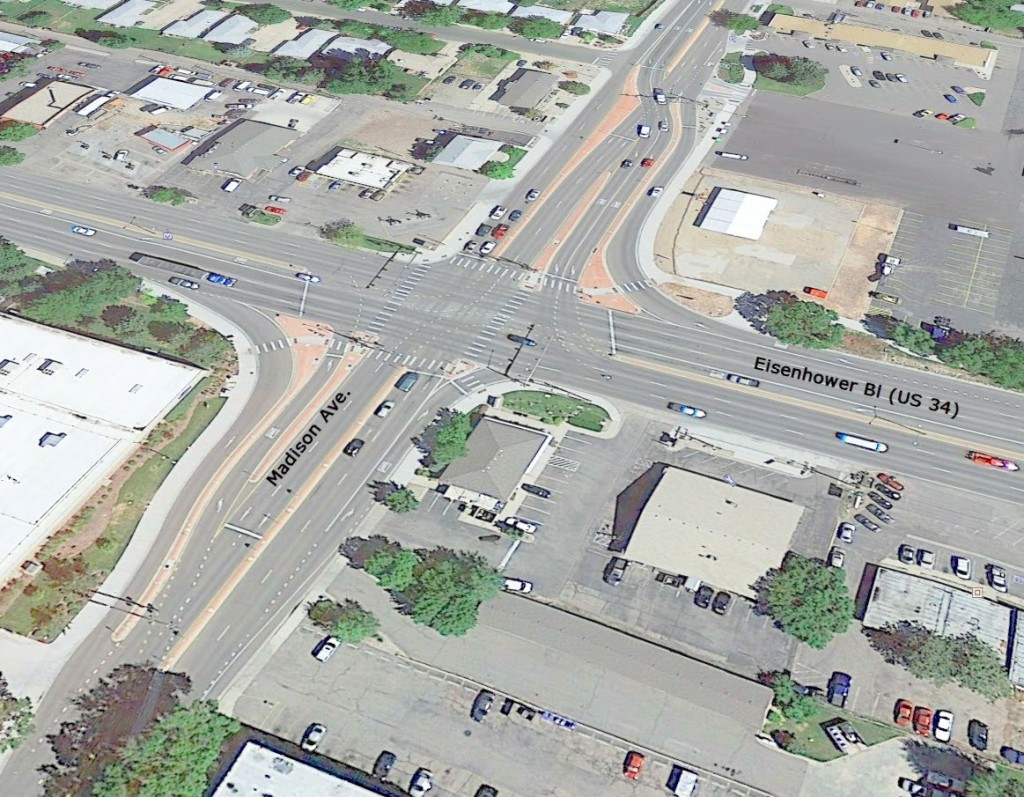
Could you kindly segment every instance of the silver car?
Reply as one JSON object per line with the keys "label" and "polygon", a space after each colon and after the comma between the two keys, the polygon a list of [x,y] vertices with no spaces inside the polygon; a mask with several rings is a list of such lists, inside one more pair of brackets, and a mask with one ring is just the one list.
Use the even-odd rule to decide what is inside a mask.
{"label": "silver car", "polygon": [[960,556],[951,556],[951,564],[953,572],[957,577],[966,580],[970,580],[972,576],[972,563],[969,558]]}
{"label": "silver car", "polygon": [[314,751],[322,740],[326,732],[326,728],[323,724],[314,723],[306,730],[301,743],[301,748],[306,751],[310,752]]}

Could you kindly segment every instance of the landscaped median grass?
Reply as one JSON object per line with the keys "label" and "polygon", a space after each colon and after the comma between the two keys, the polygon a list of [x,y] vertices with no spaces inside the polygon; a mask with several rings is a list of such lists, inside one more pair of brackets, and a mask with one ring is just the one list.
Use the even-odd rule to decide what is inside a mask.
{"label": "landscaped median grass", "polygon": [[281,215],[270,213],[263,210],[258,210],[247,216],[247,218],[251,221],[269,226],[275,225],[281,222]]}
{"label": "landscaped median grass", "polygon": [[502,408],[514,412],[518,412],[541,419],[545,423],[555,425],[565,422],[582,429],[598,432],[602,430],[611,418],[604,409],[594,404],[568,396],[537,391],[514,391],[503,395]]}
{"label": "landscaped median grass", "polygon": [[986,92],[972,92],[967,95],[968,99],[975,105],[980,107],[983,103],[985,99]]}
{"label": "landscaped median grass", "polygon": [[779,82],[762,76],[757,74],[754,84],[754,88],[760,90],[765,90],[788,94],[796,96],[805,96],[818,91],[824,88],[825,83],[824,79],[809,85],[802,85]]}
{"label": "landscaped median grass", "polygon": [[823,762],[843,757],[820,725],[842,718],[851,724],[867,745],[871,746],[902,735],[902,731],[894,726],[851,715],[823,701],[818,706],[818,712],[804,722],[795,722],[788,720],[778,721],[778,716],[774,711],[770,713],[768,721],[765,726],[765,732],[784,731],[794,734],[793,742],[785,749],[789,752]]}
{"label": "landscaped median grass", "polygon": [[973,129],[976,127],[977,123],[976,119],[972,117],[968,117],[958,122],[954,122],[954,126],[967,129]]}
{"label": "landscaped median grass", "polygon": [[718,69],[718,77],[729,84],[740,84],[743,78],[744,70],[741,61],[742,53],[738,52],[732,52],[725,55],[721,60]]}

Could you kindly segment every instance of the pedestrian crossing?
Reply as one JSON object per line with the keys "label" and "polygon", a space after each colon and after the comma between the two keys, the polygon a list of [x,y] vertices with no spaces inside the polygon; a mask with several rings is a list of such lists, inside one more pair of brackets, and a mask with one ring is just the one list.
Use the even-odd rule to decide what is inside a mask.
{"label": "pedestrian crossing", "polygon": [[[523,269],[507,266],[499,262],[482,260],[475,258],[460,255],[452,258],[449,262],[459,267],[482,272],[490,274],[499,279],[510,279],[514,281],[523,281],[531,273]],[[545,289],[562,292],[579,293],[578,283],[572,279],[560,276],[544,275],[540,281],[540,287]],[[648,278],[616,286],[615,291],[623,293],[649,289],[654,285]]]}
{"label": "pedestrian crossing", "polygon": [[390,289],[387,303],[366,326],[367,331],[373,334],[379,334],[390,322],[392,317],[418,285],[431,270],[431,266],[426,263],[419,263],[401,277],[401,281]]}
{"label": "pedestrian crossing", "polygon": [[[427,373],[436,372],[443,372],[451,366],[450,362],[436,358],[420,357],[382,349],[375,349],[366,355],[367,358],[399,365],[408,369]],[[296,341],[284,339],[260,343],[254,348],[257,353],[266,353],[285,350]],[[328,345],[329,350],[337,352],[343,352],[348,342],[341,339],[332,339]]]}
{"label": "pedestrian crossing", "polygon": [[469,346],[463,353],[467,357],[471,359],[483,359],[482,354],[488,350],[493,354],[496,335],[503,329],[508,329],[514,315],[530,298],[529,294],[517,293],[507,299],[501,307],[484,327]]}

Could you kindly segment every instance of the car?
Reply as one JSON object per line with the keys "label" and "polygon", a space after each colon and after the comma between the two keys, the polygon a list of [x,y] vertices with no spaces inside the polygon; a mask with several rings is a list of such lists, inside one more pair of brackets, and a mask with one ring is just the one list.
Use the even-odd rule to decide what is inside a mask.
{"label": "car", "polygon": [[836,45],[835,47],[836,51],[843,53],[847,53],[849,51],[848,50],[845,46],[841,45]]}
{"label": "car", "polygon": [[355,438],[347,443],[343,450],[345,454],[351,457],[356,456],[365,445],[365,441],[359,438]]}
{"label": "car", "polygon": [[695,591],[694,600],[695,605],[703,609],[710,608],[714,594],[714,589],[709,585],[703,584]]}
{"label": "car", "polygon": [[484,224],[479,224],[475,231],[475,235],[482,237],[490,235],[493,229],[492,225]]}
{"label": "car", "polygon": [[300,280],[310,283],[316,284],[321,282],[321,278],[319,276],[309,273],[303,272],[295,273],[295,277]]}
{"label": "car", "polygon": [[170,283],[180,287],[192,290],[198,290],[200,286],[198,283],[179,277],[171,277],[168,281]]}
{"label": "car", "polygon": [[290,203],[293,199],[290,197],[278,195],[269,195],[268,199],[272,202],[283,203]]}
{"label": "car", "polygon": [[839,523],[836,533],[836,537],[841,540],[848,543],[853,543],[855,528],[852,523],[846,522]]}
{"label": "car", "polygon": [[492,234],[495,239],[500,239],[504,237],[510,229],[507,224],[500,224],[495,227]]}
{"label": "car", "polygon": [[935,557],[932,551],[924,549],[919,549],[917,553],[917,562],[918,566],[930,569],[934,568]]}
{"label": "car", "polygon": [[879,526],[862,514],[855,515],[855,520],[869,530],[875,532],[879,532],[880,528]]}
{"label": "car", "polygon": [[943,709],[935,712],[933,734],[935,739],[941,742],[948,743],[951,739],[954,720],[954,716],[951,711]]}
{"label": "car", "polygon": [[493,208],[488,217],[495,220],[501,219],[507,211],[506,207],[499,205]]}
{"label": "car", "polygon": [[988,742],[988,726],[979,720],[975,719],[971,719],[968,726],[968,740],[970,745],[980,751],[986,751]]}
{"label": "car", "polygon": [[881,84],[876,80],[869,80],[868,82],[870,87],[875,88],[880,88]]}
{"label": "car", "polygon": [[948,102],[952,104],[957,104],[958,102],[957,97],[951,94],[943,94],[944,98]]}
{"label": "car", "polygon": [[507,339],[513,342],[525,346],[532,347],[536,346],[536,342],[534,339],[514,334],[507,334]]}
{"label": "car", "polygon": [[894,712],[894,721],[899,727],[910,728],[913,721],[914,705],[905,699],[901,699],[897,701]]}
{"label": "car", "polygon": [[[304,98],[305,94],[302,92],[295,91],[285,101],[290,104],[295,104],[299,102]],[[226,85],[222,83],[221,85]]]}
{"label": "car", "polygon": [[475,82],[474,80],[470,79],[465,79],[459,83],[458,88],[463,89],[471,89]]}
{"label": "car", "polygon": [[527,193],[525,197],[525,202],[531,202],[537,199],[540,195],[540,191],[537,189],[530,189]]}
{"label": "car", "polygon": [[850,71],[853,76],[859,77],[863,76],[863,71],[858,67],[854,66],[850,67]]}
{"label": "car", "polygon": [[74,225],[70,229],[73,233],[89,237],[93,236],[97,233],[95,229],[82,226]]}
{"label": "car", "polygon": [[432,773],[428,770],[424,768],[420,768],[415,773],[412,779],[408,790],[411,797],[422,797],[433,788],[432,780]]}
{"label": "car", "polygon": [[934,111],[930,109],[923,109],[916,111],[913,115],[920,118],[933,115]]}
{"label": "car", "polygon": [[484,87],[484,83],[476,82],[472,87],[473,90],[478,91],[483,90],[485,86]]}
{"label": "car", "polygon": [[390,751],[384,750],[379,755],[374,763],[372,772],[373,776],[381,780],[385,780],[390,773],[397,759],[396,755]]}
{"label": "car", "polygon": [[533,592],[533,586],[532,582],[518,579],[505,578],[503,584],[503,589],[508,592],[527,594]]}
{"label": "car", "polygon": [[727,614],[732,605],[733,599],[731,594],[725,591],[719,591],[715,596],[712,605],[712,611],[717,614],[722,615]]}
{"label": "car", "polygon": [[458,79],[456,75],[451,75],[442,80],[442,85],[450,85]]}
{"label": "car", "polygon": [[921,35],[926,38],[933,38],[933,35],[931,31],[925,30],[921,30]]}
{"label": "car", "polygon": [[298,176],[304,171],[304,167],[300,166],[296,166],[289,170],[288,174],[291,176]]}
{"label": "car", "polygon": [[668,124],[665,120],[658,121],[658,130],[662,132],[667,132],[669,128]]}
{"label": "car", "polygon": [[891,53],[886,51],[879,51],[879,55],[883,60],[888,61],[892,61],[893,57]]}
{"label": "car", "polygon": [[949,121],[954,124],[961,122],[968,117],[964,114],[959,113],[950,117]]}
{"label": "car", "polygon": [[1005,759],[1011,763],[1020,765],[1024,765],[1024,752],[1008,746],[1003,746],[1000,750],[1000,755]]}
{"label": "car", "polygon": [[1004,593],[1008,592],[1006,576],[1006,572],[1004,568],[990,563],[986,568],[987,572],[987,579],[990,586],[997,591]]}
{"label": "car", "polygon": [[661,23],[657,23],[653,26],[655,30],[661,30],[665,29],[665,25]]}
{"label": "car", "polygon": [[478,723],[483,722],[489,712],[495,697],[494,693],[488,690],[481,690],[475,698],[471,708],[471,718]]}
{"label": "car", "polygon": [[[296,181],[303,182],[307,181],[312,177],[312,172],[304,169],[301,173],[296,176]],[[378,197],[377,194],[381,194],[384,192],[377,192],[370,198],[375,199],[380,199],[384,197],[382,196]]]}
{"label": "car", "polygon": [[898,555],[899,561],[905,564],[913,564],[916,562],[917,550],[910,545],[906,544],[901,544],[898,549]]}
{"label": "car", "polygon": [[926,736],[930,735],[933,715],[932,709],[924,706],[917,706],[914,710],[913,719],[914,731],[919,734]]}
{"label": "car", "polygon": [[694,418],[704,418],[708,414],[704,410],[679,403],[669,402],[667,406],[669,409]]}
{"label": "car", "polygon": [[328,636],[322,640],[313,650],[313,654],[316,659],[321,662],[327,661],[334,653],[340,645],[339,641],[336,637]]}
{"label": "car", "polygon": [[489,785],[483,784],[477,790],[474,795],[474,797],[498,797],[498,790]]}
{"label": "car", "polygon": [[1018,465],[1010,460],[998,458],[992,455],[974,451],[969,451],[966,457],[976,464],[986,465],[992,467],[1008,471],[1017,471],[1020,469]]}
{"label": "car", "polygon": [[868,493],[868,497],[878,505],[886,509],[892,509],[894,504],[877,493],[872,491]]}
{"label": "car", "polygon": [[210,101],[216,100],[223,96],[223,91],[218,90],[214,89],[216,90],[212,90],[206,94],[204,99]]}
{"label": "car", "polygon": [[884,473],[878,473],[875,478],[884,485],[894,491],[901,492],[904,490],[904,485],[895,480],[891,475]]}
{"label": "car", "polygon": [[629,159],[624,159],[620,164],[620,168],[631,168],[634,164],[633,160]]}
{"label": "car", "polygon": [[749,377],[730,373],[726,375],[726,379],[737,384],[753,387],[759,387],[759,380]]}
{"label": "car", "polygon": [[639,780],[645,760],[644,755],[636,751],[630,751],[625,758],[623,766],[623,771],[626,778],[633,780]]}
{"label": "car", "polygon": [[900,777],[897,783],[898,787],[903,790],[908,792],[913,797],[924,797],[926,793],[926,788],[920,780],[915,781],[911,778],[905,777]]}
{"label": "car", "polygon": [[873,77],[878,80],[886,80],[884,72],[875,69],[872,73]]}
{"label": "car", "polygon": [[904,83],[908,83],[908,80],[906,76],[902,73],[896,73],[896,78],[898,82]]}
{"label": "car", "polygon": [[889,523],[894,522],[894,519],[879,507],[872,504],[867,505],[867,511],[874,515],[885,523]]}
{"label": "car", "polygon": [[936,114],[934,118],[937,120],[945,121],[951,118],[949,114],[944,113]]}
{"label": "car", "polygon": [[833,546],[831,549],[828,559],[828,565],[837,568],[843,568],[845,561],[845,553],[841,548]]}
{"label": "car", "polygon": [[525,533],[536,533],[539,529],[539,524],[532,521],[514,516],[510,516],[503,521],[504,525],[507,527],[516,529]]}
{"label": "car", "polygon": [[641,162],[641,168],[652,168],[655,162],[655,158],[644,158]]}
{"label": "car", "polygon": [[547,499],[551,498],[551,492],[549,489],[541,487],[537,485],[527,483],[523,483],[521,487],[524,491],[534,495],[540,498]]}
{"label": "car", "polygon": [[236,279],[216,273],[211,273],[206,276],[206,280],[212,283],[221,285],[225,287],[230,287],[235,285],[237,281]]}
{"label": "car", "polygon": [[308,752],[313,752],[322,740],[326,732],[326,728],[323,724],[314,723],[308,727],[302,738],[301,745],[301,749]]}
{"label": "car", "polygon": [[[813,41],[809,40],[804,40],[802,43],[805,48],[810,49],[815,49],[817,45]],[[830,49],[830,44],[825,46]]]}
{"label": "car", "polygon": [[879,483],[874,486],[875,491],[883,495],[891,501],[899,501],[901,498],[901,494]]}
{"label": "car", "polygon": [[653,186],[647,192],[649,196],[653,197],[657,197],[661,195],[664,190],[662,186]]}
{"label": "car", "polygon": [[463,251],[469,253],[476,252],[478,244],[476,241],[470,240],[463,247]]}
{"label": "car", "polygon": [[944,37],[940,32],[936,31],[934,32],[933,33],[933,38],[940,40],[944,40]]}
{"label": "car", "polygon": [[885,73],[885,79],[890,82],[898,82],[894,73]]}
{"label": "car", "polygon": [[271,206],[267,205],[269,206],[265,206],[265,211],[269,213],[282,216],[286,214],[287,210],[283,208],[275,206]]}
{"label": "car", "polygon": [[615,586],[621,583],[628,565],[627,560],[617,557],[612,557],[606,565],[603,574],[603,581],[608,584]]}
{"label": "car", "polygon": [[970,580],[972,573],[972,563],[969,558],[955,555],[951,557],[951,564],[954,575],[964,580]]}
{"label": "car", "polygon": [[513,210],[509,215],[508,220],[511,222],[515,222],[522,218],[523,214],[523,210]]}
{"label": "car", "polygon": [[492,240],[483,242],[480,246],[479,253],[485,255],[486,255],[493,251],[497,247],[497,242]]}
{"label": "car", "polygon": [[954,93],[959,94],[965,94],[966,92],[964,88],[959,86],[954,85],[950,87]]}
{"label": "car", "polygon": [[386,417],[393,410],[396,405],[394,401],[387,400],[380,404],[375,411],[375,416],[382,418]]}
{"label": "car", "polygon": [[328,187],[328,191],[339,191],[342,187],[342,181],[332,181]]}
{"label": "car", "polygon": [[101,65],[99,64],[88,62],[78,62],[77,65],[81,67],[86,68],[92,69],[101,68]]}

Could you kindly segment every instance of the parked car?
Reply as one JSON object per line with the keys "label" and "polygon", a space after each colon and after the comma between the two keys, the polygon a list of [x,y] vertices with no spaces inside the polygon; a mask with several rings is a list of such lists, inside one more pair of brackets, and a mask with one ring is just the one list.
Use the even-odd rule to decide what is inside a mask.
{"label": "parked car", "polygon": [[862,70],[858,67],[854,66],[850,70],[852,75],[860,78],[863,74]]}
{"label": "parked car", "polygon": [[328,191],[339,191],[342,187],[342,181],[332,181],[328,187]]}
{"label": "parked car", "polygon": [[501,219],[507,211],[506,207],[499,205],[493,208],[488,217],[495,220]]}
{"label": "parked car", "polygon": [[510,516],[502,522],[508,527],[516,529],[525,533],[536,533],[539,529],[539,523],[515,516]]}
{"label": "parked car", "polygon": [[913,719],[914,729],[916,733],[926,736],[930,736],[933,716],[933,710],[924,706],[917,706],[914,711]]}
{"label": "parked car", "polygon": [[880,88],[881,84],[876,80],[869,80],[868,83],[870,87],[875,88]]}
{"label": "parked car", "polygon": [[499,224],[493,230],[492,234],[495,239],[500,239],[504,237],[510,229],[508,224]]}
{"label": "parked car", "polygon": [[489,785],[483,784],[477,790],[474,797],[498,797],[498,790]]}
{"label": "parked car", "polygon": [[378,756],[373,766],[372,774],[377,778],[384,781],[390,773],[397,759],[394,753],[384,750]]}
{"label": "parked car", "polygon": [[987,567],[987,579],[990,586],[997,591],[1004,593],[1008,592],[1005,568],[990,563]]}
{"label": "parked car", "polygon": [[967,118],[966,114],[958,113],[950,117],[949,120],[951,123],[955,124],[962,121]]}
{"label": "parked car", "polygon": [[732,605],[733,599],[731,594],[725,591],[719,591],[715,596],[712,605],[712,611],[717,614],[722,615],[727,614]]}
{"label": "parked car", "polygon": [[869,530],[875,532],[879,532],[880,528],[879,526],[862,514],[855,515],[855,520]]}
{"label": "parked car", "polygon": [[533,586],[532,582],[518,579],[505,578],[503,584],[503,589],[508,592],[527,594],[533,592]]}
{"label": "parked car", "polygon": [[933,115],[934,111],[930,109],[921,109],[913,113],[913,115],[919,118],[923,118],[924,117]]}
{"label": "parked car", "polygon": [[887,497],[890,501],[898,501],[902,497],[900,493],[891,489],[883,484],[877,483],[874,487],[876,491]]}
{"label": "parked car", "polygon": [[908,80],[906,76],[902,73],[896,73],[896,78],[898,82],[904,83],[908,83]]}
{"label": "parked car", "polygon": [[975,719],[971,719],[968,726],[968,739],[971,746],[980,751],[986,751],[988,742],[988,726],[979,720]]}
{"label": "parked car", "polygon": [[948,114],[944,113],[936,114],[934,118],[941,121],[949,120],[952,117]]}
{"label": "parked car", "polygon": [[944,97],[949,103],[954,104],[958,103],[957,97],[951,94],[945,94]]}
{"label": "parked car", "polygon": [[497,242],[493,240],[489,240],[484,242],[480,245],[479,253],[483,255],[487,255],[496,248]]}
{"label": "parked car", "polygon": [[488,690],[481,690],[474,700],[471,710],[471,718],[478,723],[483,722],[489,712],[494,700],[494,693]]}
{"label": "parked car", "polygon": [[894,518],[886,513],[885,511],[873,504],[869,504],[866,509],[869,512],[874,515],[879,519],[886,523],[890,523],[894,522]]}
{"label": "parked car", "polygon": [[541,487],[537,485],[527,483],[523,483],[521,486],[523,490],[536,496],[542,498],[547,499],[551,497],[551,492],[546,488]]}
{"label": "parked car", "polygon": [[424,768],[420,768],[415,773],[410,783],[409,794],[413,797],[423,797],[426,793],[432,789],[432,773],[428,770]]}
{"label": "parked car", "polygon": [[898,554],[899,561],[905,564],[914,564],[916,560],[917,552],[911,545],[905,544],[899,545]]}
{"label": "parked car", "polygon": [[883,71],[877,70],[872,71],[872,76],[877,80],[885,80],[885,75]]}
{"label": "parked car", "polygon": [[453,83],[458,79],[456,75],[451,75],[447,77],[442,81],[442,85],[449,85]]}
{"label": "parked car", "polygon": [[471,89],[475,82],[474,80],[470,79],[465,79],[460,82],[458,88],[463,89]]}
{"label": "parked car", "polygon": [[914,705],[905,699],[901,699],[897,701],[894,712],[894,721],[899,727],[910,728],[913,722]]}
{"label": "parked car", "polygon": [[322,740],[326,732],[326,727],[318,723],[314,723],[308,727],[301,741],[301,748],[305,751],[310,752],[314,751]]}
{"label": "parked car", "polygon": [[853,542],[855,528],[853,524],[848,522],[843,522],[839,524],[836,533],[836,537],[844,542],[851,543]]}
{"label": "parked car", "polygon": [[844,567],[845,559],[845,553],[840,547],[832,547],[828,559],[828,565],[832,567],[839,568]]}
{"label": "parked car", "polygon": [[291,176],[297,176],[304,171],[304,167],[300,166],[296,166],[289,170],[288,174]]}
{"label": "parked car", "polygon": [[970,559],[965,557],[955,555],[951,557],[951,564],[954,575],[964,580],[970,580],[972,576],[972,563]]}
{"label": "parked car", "polygon": [[951,739],[954,720],[954,716],[951,711],[943,709],[935,712],[933,734],[936,739],[941,742],[948,743]]}
{"label": "parked car", "polygon": [[610,585],[616,586],[620,584],[623,578],[628,565],[627,560],[617,557],[613,557],[606,565],[604,570],[603,577],[604,582]]}
{"label": "parked car", "polygon": [[700,608],[708,608],[711,604],[714,593],[714,589],[709,585],[704,584],[697,589],[694,596],[694,603]]}
{"label": "parked car", "polygon": [[868,493],[868,497],[878,505],[886,509],[892,509],[894,505],[892,502],[878,493],[872,491]]}
{"label": "parked car", "polygon": [[623,771],[627,778],[633,780],[639,780],[645,760],[644,755],[636,751],[630,751],[624,760]]}
{"label": "parked car", "polygon": [[476,241],[470,240],[463,247],[463,251],[468,253],[472,253],[476,251],[478,244]]}
{"label": "parked car", "polygon": [[888,61],[892,61],[893,57],[891,53],[886,51],[879,51],[879,55],[883,60]]}
{"label": "parked car", "polygon": [[313,654],[317,660],[323,662],[328,660],[338,648],[340,643],[336,637],[328,636],[322,640],[314,649]]}
{"label": "parked car", "polygon": [[1024,765],[1024,752],[1008,746],[1005,746],[1000,749],[1000,755],[1005,759],[1011,763],[1019,765]]}
{"label": "parked car", "polygon": [[966,92],[964,88],[959,86],[953,85],[955,86],[951,86],[951,89],[957,94],[965,94]]}
{"label": "parked car", "polygon": [[924,549],[919,549],[917,553],[917,564],[922,567],[930,569],[934,568],[935,557],[932,551]]}

